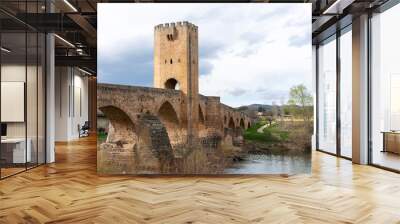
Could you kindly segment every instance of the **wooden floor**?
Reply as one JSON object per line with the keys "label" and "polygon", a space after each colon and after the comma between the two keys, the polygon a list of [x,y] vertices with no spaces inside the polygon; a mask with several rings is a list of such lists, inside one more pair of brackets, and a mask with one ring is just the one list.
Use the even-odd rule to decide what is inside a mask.
{"label": "wooden floor", "polygon": [[348,161],[318,152],[313,154],[313,171],[312,175],[280,176],[190,177],[133,177],[124,176],[102,177],[96,175],[96,144],[94,138],[87,138],[79,142],[57,145],[57,163],[40,167],[0,181],[0,223],[173,223],[355,223],[400,223],[400,175],[372,167],[353,165]]}
{"label": "wooden floor", "polygon": [[400,170],[400,155],[398,154],[393,153],[389,152],[384,152],[378,151],[376,150],[373,155],[373,160],[374,164],[375,164],[393,169],[398,170]]}
{"label": "wooden floor", "polygon": [[17,173],[22,172],[26,170],[25,167],[21,168],[17,167],[19,168],[15,168],[11,167],[12,168],[1,168],[1,174],[2,176],[0,177],[5,177],[10,176]]}

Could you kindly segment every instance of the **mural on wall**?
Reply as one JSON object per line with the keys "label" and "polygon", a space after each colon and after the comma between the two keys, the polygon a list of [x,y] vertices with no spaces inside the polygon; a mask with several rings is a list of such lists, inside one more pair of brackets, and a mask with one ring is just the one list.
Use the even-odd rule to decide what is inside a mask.
{"label": "mural on wall", "polygon": [[[258,100],[248,96],[246,105],[246,97],[239,97],[240,90],[231,91],[231,100],[223,93],[230,84],[230,79],[216,84],[216,91],[201,87],[217,82],[211,78],[219,71],[213,64],[219,59],[235,56],[232,61],[238,60],[257,55],[258,49],[264,53],[263,46],[274,41],[265,42],[263,31],[255,30],[250,34],[245,30],[234,35],[240,37],[244,35],[250,45],[258,38],[262,40],[258,47],[250,46],[254,52],[238,53],[231,52],[223,53],[230,48],[221,39],[216,41],[208,40],[203,43],[202,32],[210,23],[201,16],[223,9],[237,11],[230,4],[174,4],[175,11],[172,17],[165,6],[160,4],[99,4],[99,81],[97,93],[98,121],[98,172],[109,174],[178,174],[301,173],[310,171],[312,120],[312,99],[305,84],[287,83],[290,87],[287,92],[275,97],[282,101],[280,105],[274,101],[267,104],[265,99]],[[102,23],[109,13],[122,10],[116,17],[128,13],[140,18],[136,11],[154,11],[156,15],[164,15],[154,19],[160,23],[152,23],[152,18],[144,28],[125,36],[123,29],[119,34],[122,37],[132,37],[132,41],[126,41],[126,48],[112,59],[107,61],[107,35],[114,32],[107,32],[108,24]],[[115,66],[122,66],[115,58],[127,59],[121,52],[128,52],[126,56],[137,66],[128,71],[130,78],[123,72],[115,70]],[[247,74],[242,76],[244,87],[252,91],[257,87],[258,77]],[[311,50],[310,37],[304,38],[303,46],[294,46],[307,55]],[[308,8],[298,5],[292,8],[299,13],[309,12]],[[226,69],[233,81],[235,74],[230,72],[236,65],[232,64],[230,69]],[[148,82],[141,86],[135,84],[148,80],[149,76],[153,78],[152,83]],[[151,37],[151,54],[145,47]],[[250,4],[245,13],[256,9],[254,4]],[[273,11],[268,11],[261,15],[273,17]],[[235,99],[235,95],[242,99],[236,103],[228,103]],[[269,93],[258,87],[259,95]],[[224,38],[236,38],[232,34]],[[245,84],[254,81],[254,86]],[[251,73],[253,69],[249,68],[247,73]],[[151,64],[152,68],[142,64]],[[212,97],[203,93],[212,93]],[[135,40],[146,40],[141,43]],[[216,95],[219,91],[223,96]],[[237,29],[239,25],[230,28]],[[152,62],[145,61],[151,58]]]}

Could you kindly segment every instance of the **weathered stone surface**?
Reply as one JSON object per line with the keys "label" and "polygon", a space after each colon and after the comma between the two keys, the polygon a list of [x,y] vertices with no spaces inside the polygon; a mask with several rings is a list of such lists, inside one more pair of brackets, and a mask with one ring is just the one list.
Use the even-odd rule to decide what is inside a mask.
{"label": "weathered stone surface", "polygon": [[[240,145],[242,141],[241,137],[243,130],[249,127],[251,121],[246,115],[220,102],[220,98],[215,96],[204,96],[199,94],[198,81],[198,27],[185,21],[174,25],[159,25],[155,27],[154,52],[154,88],[121,85],[103,84],[99,83],[97,91],[97,106],[109,120],[109,130],[107,142],[119,145],[122,150],[134,147],[134,152],[137,173],[170,172],[172,166],[178,167],[182,163],[181,158],[200,147],[211,150],[220,148],[220,144],[226,141],[228,145]],[[107,146],[102,148],[107,151]]]}
{"label": "weathered stone surface", "polygon": [[[188,126],[187,122],[188,118],[186,107],[186,97],[180,90],[162,89],[147,87],[126,86],[122,85],[103,84],[98,83],[98,109],[102,111],[108,119],[110,116],[104,110],[109,107],[117,108],[121,111],[135,124],[140,114],[150,114],[159,117],[163,117],[163,111],[159,110],[166,104],[170,104],[173,111],[177,119],[176,126],[184,131]],[[219,97],[208,97],[199,94],[199,104],[196,113],[199,114],[201,107],[201,112],[204,118],[204,124],[199,121],[194,126],[201,130],[210,128],[218,130],[223,134],[225,129],[235,133],[235,129],[239,128],[243,129],[240,125],[240,121],[243,120],[243,124],[247,124],[251,123],[250,118],[244,114],[239,112],[232,108],[221,103]],[[245,125],[244,129],[247,129],[249,125]],[[165,118],[171,117],[166,115]]]}
{"label": "weathered stone surface", "polygon": [[143,114],[138,121],[138,142],[135,148],[136,164],[136,169],[142,173],[157,173],[161,172],[168,173],[173,172],[176,167],[173,154],[172,149],[166,129],[159,119],[153,115]]}
{"label": "weathered stone surface", "polygon": [[101,167],[98,169],[103,172],[112,174],[112,173],[116,174],[127,173],[135,173],[136,171],[134,164],[135,164],[135,160],[133,148],[133,144],[126,144],[122,146],[117,143],[104,143],[100,144],[98,153],[100,153]]}

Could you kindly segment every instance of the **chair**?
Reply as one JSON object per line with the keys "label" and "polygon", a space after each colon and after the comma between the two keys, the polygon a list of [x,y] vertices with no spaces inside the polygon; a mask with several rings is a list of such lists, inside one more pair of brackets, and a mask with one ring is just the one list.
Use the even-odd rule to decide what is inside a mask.
{"label": "chair", "polygon": [[85,137],[89,136],[89,132],[90,126],[89,121],[85,121],[84,125],[81,128],[79,124],[78,126],[79,132],[79,138],[84,137]]}

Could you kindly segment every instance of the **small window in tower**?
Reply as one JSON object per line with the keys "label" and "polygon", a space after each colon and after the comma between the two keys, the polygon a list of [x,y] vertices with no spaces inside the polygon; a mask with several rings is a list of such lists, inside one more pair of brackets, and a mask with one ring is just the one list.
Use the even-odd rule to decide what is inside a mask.
{"label": "small window in tower", "polygon": [[174,36],[172,34],[168,34],[166,35],[167,39],[167,40],[172,41],[174,40]]}
{"label": "small window in tower", "polygon": [[174,63],[173,62],[171,58],[170,60],[170,64]]}
{"label": "small window in tower", "polygon": [[178,61],[179,64],[181,62],[179,58]]}
{"label": "small window in tower", "polygon": [[165,64],[167,64],[167,60],[165,58]]}

